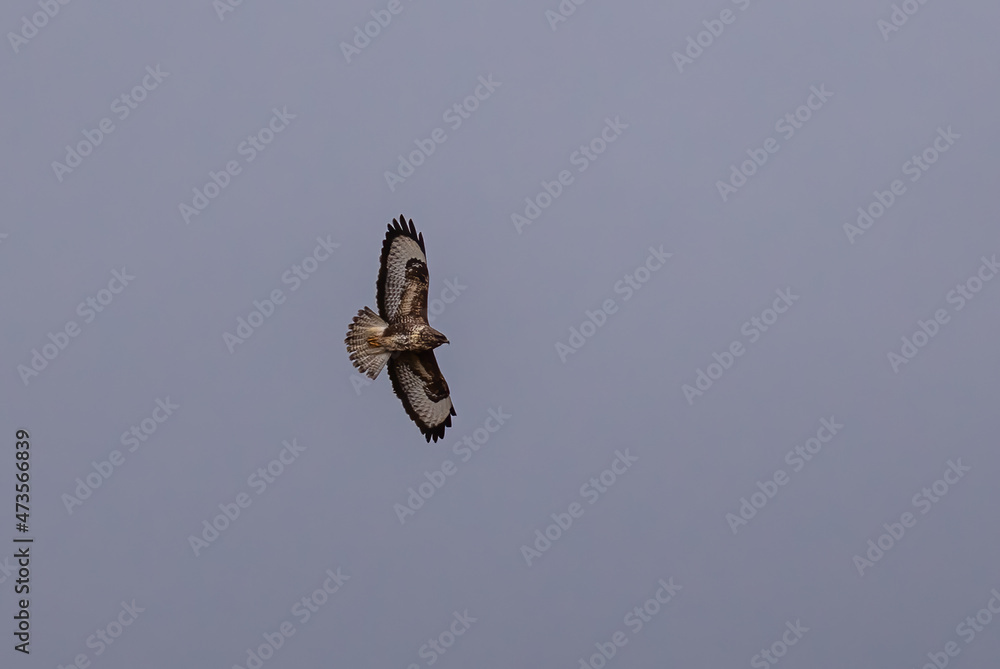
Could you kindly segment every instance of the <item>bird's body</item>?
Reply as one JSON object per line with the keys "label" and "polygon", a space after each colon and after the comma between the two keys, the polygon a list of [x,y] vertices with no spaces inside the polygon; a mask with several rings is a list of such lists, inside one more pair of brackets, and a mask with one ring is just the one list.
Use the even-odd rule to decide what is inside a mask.
{"label": "bird's body", "polygon": [[430,326],[427,320],[427,296],[429,279],[422,235],[417,234],[412,222],[401,216],[389,226],[383,246],[377,288],[378,314],[367,307],[359,311],[350,325],[345,341],[354,366],[374,380],[387,364],[394,391],[401,400],[407,412],[424,434],[428,442],[442,438],[446,427],[451,426],[451,416],[456,415],[448,386],[437,365],[432,349],[449,342],[445,336]]}
{"label": "bird's body", "polygon": [[390,351],[420,351],[431,350],[445,343],[449,343],[445,336],[427,324],[410,322],[401,322],[388,325],[381,336],[376,337],[368,343],[377,347],[382,347]]}

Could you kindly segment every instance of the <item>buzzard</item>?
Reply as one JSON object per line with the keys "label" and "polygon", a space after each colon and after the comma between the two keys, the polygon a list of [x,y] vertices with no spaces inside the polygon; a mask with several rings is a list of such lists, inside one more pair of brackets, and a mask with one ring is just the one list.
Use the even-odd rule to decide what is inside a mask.
{"label": "buzzard", "polygon": [[418,235],[413,223],[401,216],[390,224],[383,244],[378,278],[376,283],[378,314],[366,307],[354,317],[345,339],[354,366],[374,380],[386,364],[395,394],[400,398],[409,417],[416,423],[428,442],[443,439],[445,428],[451,426],[451,416],[456,415],[450,396],[448,385],[437,364],[433,349],[450,341],[428,324],[427,299],[429,279],[422,233]]}

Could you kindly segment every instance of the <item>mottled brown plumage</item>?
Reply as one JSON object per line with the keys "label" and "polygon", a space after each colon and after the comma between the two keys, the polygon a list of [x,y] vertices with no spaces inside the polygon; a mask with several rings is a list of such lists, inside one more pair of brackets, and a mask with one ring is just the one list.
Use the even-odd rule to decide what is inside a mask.
{"label": "mottled brown plumage", "polygon": [[367,306],[354,317],[345,339],[354,366],[374,380],[386,364],[394,391],[401,400],[407,413],[429,441],[443,438],[446,427],[451,427],[451,416],[456,415],[447,384],[437,365],[433,349],[448,342],[447,338],[429,325],[427,318],[427,300],[429,277],[422,234],[418,235],[412,222],[401,216],[390,224],[383,244],[377,287],[378,315]]}

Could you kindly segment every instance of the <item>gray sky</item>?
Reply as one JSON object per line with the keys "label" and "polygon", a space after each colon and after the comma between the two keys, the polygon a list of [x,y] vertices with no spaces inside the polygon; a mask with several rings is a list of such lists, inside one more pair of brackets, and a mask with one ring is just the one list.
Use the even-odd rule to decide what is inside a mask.
{"label": "gray sky", "polygon": [[[994,3],[596,2],[241,2],[200,0],[151,6],[20,0],[3,5],[4,216],[0,222],[0,306],[5,314],[1,476],[0,607],[9,624],[18,610],[13,537],[30,536],[30,656],[8,634],[0,654],[11,667],[594,667],[857,667],[986,666],[1000,654],[1000,547],[993,518],[997,503],[998,258],[996,32],[1000,10]],[[452,342],[436,353],[458,411],[442,443],[426,444],[384,377],[360,384],[342,342],[352,315],[375,302],[374,286],[385,225],[403,212],[426,238],[435,324]],[[30,530],[14,529],[16,429],[30,433]]]}

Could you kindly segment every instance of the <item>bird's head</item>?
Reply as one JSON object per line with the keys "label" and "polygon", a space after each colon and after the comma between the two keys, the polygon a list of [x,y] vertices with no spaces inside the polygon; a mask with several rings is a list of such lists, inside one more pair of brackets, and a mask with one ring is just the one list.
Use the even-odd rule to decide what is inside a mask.
{"label": "bird's head", "polygon": [[431,348],[435,348],[441,345],[450,343],[446,336],[440,332],[429,326],[427,326],[426,333],[426,339],[430,344]]}

